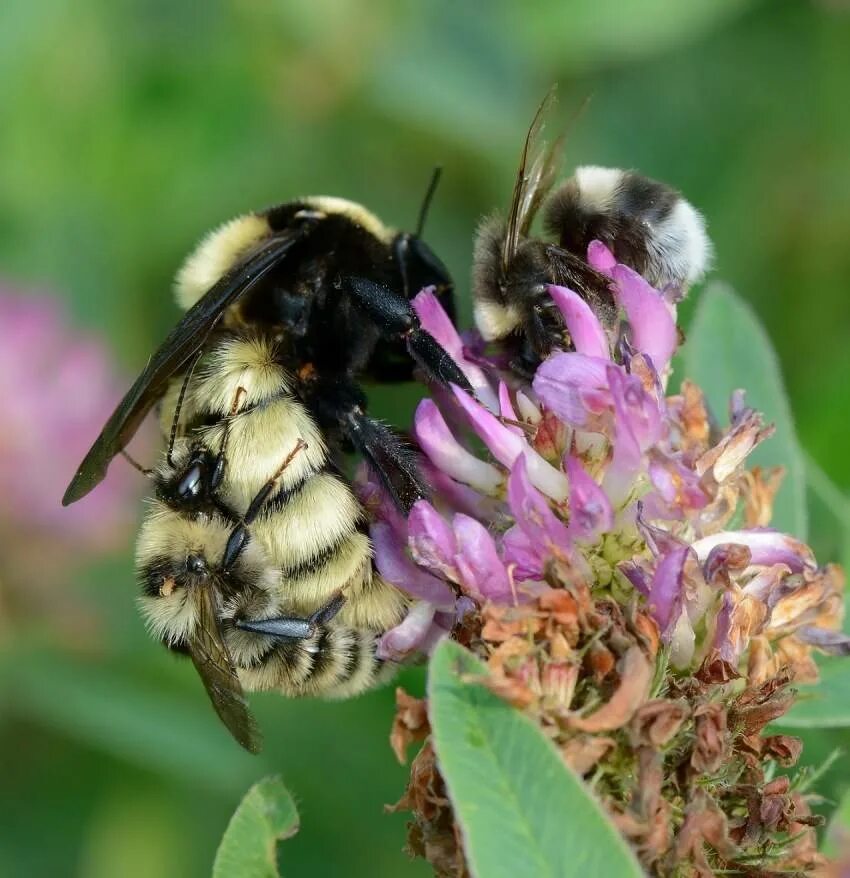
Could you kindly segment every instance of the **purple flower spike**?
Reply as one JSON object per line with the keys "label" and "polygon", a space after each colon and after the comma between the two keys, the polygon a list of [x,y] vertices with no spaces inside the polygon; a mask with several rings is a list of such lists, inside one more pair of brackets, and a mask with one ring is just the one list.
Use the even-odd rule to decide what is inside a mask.
{"label": "purple flower spike", "polygon": [[576,353],[559,353],[552,356],[539,367],[533,380],[533,389],[543,403],[562,420],[575,427],[582,429],[594,428],[596,416],[609,409],[611,403],[608,388],[607,370],[611,360]]}
{"label": "purple flower spike", "polygon": [[454,395],[467,415],[473,428],[497,460],[509,470],[520,455],[525,455],[531,482],[548,496],[560,502],[566,500],[568,487],[566,476],[541,457],[522,437],[512,432],[493,415],[460,388],[453,386]]}
{"label": "purple flower spike", "polygon": [[457,552],[457,545],[451,526],[426,500],[419,500],[414,505],[409,515],[408,524],[408,545],[414,560],[420,565],[431,569],[452,580],[457,581],[459,577],[454,562],[454,558]]}
{"label": "purple flower spike", "polygon": [[461,577],[461,583],[465,592],[478,600],[487,600],[499,603],[513,603],[513,592],[505,566],[499,557],[494,539],[484,526],[474,519],[458,513],[453,520],[454,531],[458,546],[458,553],[455,560]]}
{"label": "purple flower spike", "polygon": [[403,545],[394,534],[390,526],[383,523],[374,523],[371,528],[370,532],[375,552],[376,565],[379,572],[386,580],[412,596],[428,602],[442,609],[448,609],[454,606],[454,595],[451,589],[441,580],[417,567],[405,554]]}
{"label": "purple flower spike", "polygon": [[713,548],[726,544],[734,544],[746,546],[751,552],[751,565],[768,566],[776,564],[786,564],[792,572],[798,573],[806,569],[815,570],[816,566],[810,547],[792,537],[770,529],[755,529],[736,531],[724,531],[699,539],[692,544],[700,563],[706,562]]}
{"label": "purple flower spike", "polygon": [[659,293],[645,280],[628,266],[617,264],[613,270],[618,300],[626,312],[632,331],[632,343],[637,350],[648,355],[659,374],[663,374],[676,348],[677,340],[675,321],[667,305]]}
{"label": "purple flower spike", "polygon": [[454,479],[469,485],[486,494],[493,494],[502,483],[503,479],[501,474],[495,466],[477,458],[457,442],[436,405],[432,400],[424,399],[417,408],[414,420],[414,431],[417,441],[434,464]]}
{"label": "purple flower spike", "polygon": [[548,290],[564,317],[565,323],[577,352],[583,354],[604,359],[609,358],[608,339],[600,322],[587,302],[569,288],[555,285],[548,285]]}
{"label": "purple flower spike", "polygon": [[579,461],[571,455],[566,462],[567,472],[570,488],[569,500],[570,512],[569,534],[574,540],[590,543],[595,542],[605,533],[612,529],[614,517],[610,500],[597,482],[585,472]]}
{"label": "purple flower spike", "polygon": [[683,601],[683,579],[684,567],[688,552],[688,548],[684,546],[673,550],[660,559],[653,577],[649,600],[649,609],[659,625],[664,642],[669,643],[672,637],[682,609]]}
{"label": "purple flower spike", "polygon": [[529,478],[525,458],[520,456],[515,462],[508,480],[508,499],[511,510],[519,528],[523,531],[531,543],[537,547],[538,551],[546,556],[569,551],[571,541],[568,529],[553,512],[544,496],[533,486]]}
{"label": "purple flower spike", "polygon": [[[398,625],[388,631],[380,638],[376,651],[377,657],[382,660],[401,661],[411,653],[431,645],[429,635],[434,626],[435,606],[425,601],[418,601],[411,607],[403,621]],[[441,629],[444,637],[447,631]]]}
{"label": "purple flower spike", "polygon": [[610,276],[616,264],[616,258],[609,248],[602,241],[594,240],[589,243],[587,253],[587,260],[591,267],[600,272]]}
{"label": "purple flower spike", "polygon": [[482,368],[466,359],[464,352],[464,343],[448,315],[433,292],[433,286],[419,292],[412,301],[412,305],[424,329],[432,335],[451,356],[466,376],[478,399],[489,409],[494,412],[498,411],[496,397]]}

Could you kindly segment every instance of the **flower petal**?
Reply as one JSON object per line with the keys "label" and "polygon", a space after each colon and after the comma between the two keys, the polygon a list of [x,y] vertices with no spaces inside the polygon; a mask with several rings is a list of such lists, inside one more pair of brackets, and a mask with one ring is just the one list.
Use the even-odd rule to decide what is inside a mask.
{"label": "flower petal", "polygon": [[576,352],[590,356],[605,359],[610,359],[608,339],[602,325],[587,302],[576,293],[569,288],[550,284],[547,289],[563,315],[566,326],[570,333]]}
{"label": "flower petal", "polygon": [[404,545],[393,532],[389,525],[382,523],[376,523],[369,529],[374,548],[376,567],[383,578],[412,596],[446,609],[453,607],[455,597],[453,592],[446,583],[416,566],[405,554]]}
{"label": "flower petal", "polygon": [[[384,660],[401,661],[414,651],[424,649],[434,623],[435,606],[425,601],[417,601],[410,608],[407,614],[400,624],[384,633],[380,639],[376,651],[377,658]],[[447,632],[443,629],[442,633],[444,637]]]}
{"label": "flower petal", "polygon": [[457,442],[433,400],[423,399],[417,408],[414,419],[414,434],[419,444],[434,464],[454,479],[472,486],[484,493],[490,494],[495,493],[504,479],[497,468],[491,464],[477,458]]}
{"label": "flower petal", "polygon": [[706,561],[712,549],[723,544],[739,544],[751,549],[751,564],[765,566],[781,563],[787,564],[793,572],[801,572],[804,568],[815,569],[816,565],[810,548],[798,540],[774,530],[764,529],[751,529],[753,530],[724,531],[699,539],[693,543],[693,548],[701,564]]}
{"label": "flower petal", "polygon": [[616,264],[616,258],[610,249],[601,240],[594,240],[589,243],[587,253],[587,260],[591,267],[600,272],[610,276]]}
{"label": "flower petal", "polygon": [[799,639],[830,654],[842,656],[850,656],[850,636],[838,631],[825,629],[813,626],[802,626],[795,633]]}
{"label": "flower petal", "polygon": [[531,481],[540,490],[557,501],[566,500],[568,487],[566,476],[542,458],[522,437],[513,433],[493,415],[460,388],[452,386],[456,398],[466,413],[473,428],[499,462],[509,470],[520,455],[525,456]]}
{"label": "flower petal", "polygon": [[555,353],[541,364],[533,378],[533,389],[545,406],[570,425],[581,428],[590,428],[595,422],[594,417],[607,410],[611,403],[606,369],[611,361],[598,357],[590,357],[583,353]]}
{"label": "flower petal", "polygon": [[476,397],[489,409],[494,412],[498,411],[496,397],[484,371],[481,367],[471,362],[465,357],[464,344],[453,323],[434,293],[431,286],[419,292],[413,299],[411,303],[424,329],[431,334],[452,357],[466,377],[475,392]]}
{"label": "flower petal", "polygon": [[453,560],[457,552],[457,544],[451,526],[434,508],[431,504],[424,500],[419,500],[413,505],[408,520],[408,544],[413,558],[417,564],[431,569],[449,579],[457,581],[459,577]]}
{"label": "flower petal", "polygon": [[532,484],[529,477],[525,457],[521,456],[514,463],[508,481],[508,502],[518,526],[538,549],[543,558],[559,551],[563,553],[569,552],[571,542],[569,532],[566,525],[558,519],[546,499]]}
{"label": "flower petal", "polygon": [[539,580],[543,579],[544,561],[538,547],[518,525],[514,525],[503,535],[501,542],[504,562],[507,568],[512,566],[515,580],[521,582],[525,580]]}
{"label": "flower petal", "polygon": [[649,610],[658,623],[664,641],[669,643],[683,607],[683,581],[684,567],[688,551],[685,545],[669,552],[659,560],[652,582],[649,601]]}
{"label": "flower petal", "polygon": [[471,517],[458,513],[453,520],[453,527],[458,546],[458,552],[455,561],[461,577],[461,585],[466,593],[479,600],[488,600],[499,603],[513,603],[513,595],[509,578],[504,565],[499,557],[494,539],[483,525]]}
{"label": "flower petal", "polygon": [[611,530],[613,523],[613,510],[609,499],[598,483],[586,472],[577,458],[570,454],[566,462],[570,491],[569,499],[570,513],[569,534],[573,539],[590,543],[595,542],[603,534]]}
{"label": "flower petal", "polygon": [[617,298],[627,315],[631,329],[632,343],[637,350],[648,355],[659,375],[664,372],[677,346],[677,335],[675,321],[662,296],[640,275],[628,266],[617,264],[612,270]]}
{"label": "flower petal", "polygon": [[[498,410],[501,418],[511,421],[519,421],[511,401],[509,389],[503,381],[500,381],[498,391],[499,406]],[[511,424],[504,425],[512,432],[520,436],[526,435],[521,427]]]}

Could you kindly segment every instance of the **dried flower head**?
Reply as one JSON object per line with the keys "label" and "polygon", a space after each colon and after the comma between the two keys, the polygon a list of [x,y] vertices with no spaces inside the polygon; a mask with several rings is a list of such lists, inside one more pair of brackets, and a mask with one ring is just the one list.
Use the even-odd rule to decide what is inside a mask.
{"label": "dried flower head", "polygon": [[[418,406],[414,428],[434,491],[431,502],[419,501],[406,522],[391,514],[374,484],[364,489],[379,520],[372,531],[380,573],[417,599],[408,618],[381,641],[385,657],[429,649],[450,631],[490,666],[489,687],[535,719],[577,773],[594,776],[594,789],[650,874],[804,873],[818,865],[807,804],[785,775],[774,776],[768,765],[792,766],[801,752],[798,739],[765,733],[765,726],[785,713],[794,699],[790,683],[816,679],[813,651],[848,654],[850,639],[840,633],[844,579],[840,568],[818,565],[806,544],[767,527],[781,474],[746,468],[746,457],[773,432],[738,392],[730,400],[729,423],[721,430],[711,420],[700,388],[686,381],[674,396],[665,392],[679,338],[674,304],[597,241],[588,248],[589,263],[609,276],[621,316],[618,325],[606,329],[583,298],[565,287],[549,287],[572,342],[542,362],[529,385],[471,336],[464,343],[429,290],[419,294],[414,303],[423,325],[453,354],[476,392],[435,393]],[[446,875],[464,875],[463,847],[428,743],[414,761],[410,790],[400,805],[414,811],[410,847]],[[427,733],[427,709],[402,696],[394,736],[396,745]]]}

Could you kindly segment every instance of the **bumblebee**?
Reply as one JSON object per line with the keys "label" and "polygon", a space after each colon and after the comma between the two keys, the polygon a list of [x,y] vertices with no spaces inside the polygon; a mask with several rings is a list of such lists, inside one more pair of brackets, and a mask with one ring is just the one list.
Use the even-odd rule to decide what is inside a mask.
{"label": "bumblebee", "polygon": [[[564,324],[546,289],[548,284],[568,286],[580,294],[606,322],[613,323],[617,309],[609,289],[610,279],[587,264],[587,245],[596,238],[609,246],[618,261],[641,273],[649,283],[681,296],[704,275],[712,255],[703,217],[673,188],[634,172],[593,166],[581,167],[552,193],[563,144],[563,136],[548,146],[542,137],[546,117],[554,102],[554,88],[537,110],[524,142],[507,219],[496,213],[484,219],[477,232],[474,246],[472,284],[476,325],[486,341],[500,340],[516,354],[515,365],[529,372],[553,349],[564,344]],[[532,223],[542,206],[548,239],[530,235]]]}
{"label": "bumblebee", "polygon": [[375,573],[363,512],[339,466],[339,453],[350,446],[366,459],[402,512],[426,493],[413,452],[392,429],[368,416],[360,376],[380,381],[407,379],[416,363],[432,381],[470,386],[452,358],[420,325],[409,299],[429,285],[451,311],[452,283],[447,270],[418,234],[392,232],[362,206],[338,198],[304,198],[229,222],[204,239],[177,274],[176,299],[187,310],[105,425],[66,491],[63,504],[73,503],[97,485],[154,404],[160,404],[163,427],[170,422],[168,452],[152,476],[156,490],[137,542],[137,570],[142,588],[141,609],[153,634],[171,648],[190,655],[220,718],[243,747],[256,752],[260,740],[242,690],[275,689],[288,695],[319,694],[343,696],[362,691],[380,678],[383,665],[375,657],[376,637],[403,619],[407,598]]}

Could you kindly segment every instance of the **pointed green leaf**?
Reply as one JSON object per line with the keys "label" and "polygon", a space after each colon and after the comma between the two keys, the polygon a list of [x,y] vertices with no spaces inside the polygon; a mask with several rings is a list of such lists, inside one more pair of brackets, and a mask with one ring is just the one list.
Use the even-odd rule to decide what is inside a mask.
{"label": "pointed green leaf", "polygon": [[515,878],[520,875],[533,875],[537,878],[569,878],[573,876],[609,875],[618,878],[637,878],[643,874],[629,847],[607,817],[587,786],[568,768],[546,737],[527,717],[473,680],[488,673],[486,667],[456,643],[446,640],[434,651],[429,670],[429,709],[437,757],[462,831],[468,863],[475,878]]}
{"label": "pointed green leaf", "polygon": [[251,788],[241,802],[230,821],[218,849],[213,867],[213,878],[279,878],[277,863],[277,842],[295,835],[299,828],[299,817],[292,798],[280,777],[272,776],[260,781]]}
{"label": "pointed green leaf", "polygon": [[683,351],[684,377],[696,382],[704,391],[711,410],[721,423],[727,423],[728,402],[733,391],[742,387],[747,393],[747,403],[763,413],[767,421],[775,424],[777,432],[749,457],[750,464],[786,467],[786,476],[775,501],[772,525],[803,540],[807,539],[806,486],[805,465],[798,442],[777,356],[765,331],[751,307],[726,286],[714,283],[702,293]]}

